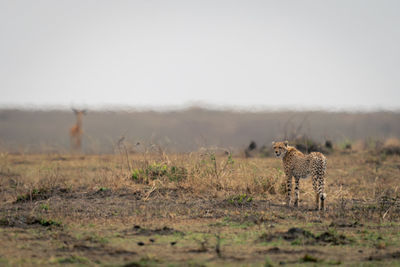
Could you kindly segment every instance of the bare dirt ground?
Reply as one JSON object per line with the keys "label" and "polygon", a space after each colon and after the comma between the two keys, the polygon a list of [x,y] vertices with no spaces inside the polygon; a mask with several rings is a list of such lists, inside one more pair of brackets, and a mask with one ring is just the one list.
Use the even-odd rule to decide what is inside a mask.
{"label": "bare dirt ground", "polygon": [[301,200],[299,209],[285,207],[284,202],[284,177],[280,160],[273,158],[239,158],[208,151],[177,155],[160,153],[108,155],[18,155],[1,153],[0,162],[0,266],[63,265],[114,266],[254,266],[301,265],[400,266],[400,157],[367,152],[336,152],[328,155],[327,194],[327,211],[323,213],[314,210],[314,197],[310,179],[301,181]]}

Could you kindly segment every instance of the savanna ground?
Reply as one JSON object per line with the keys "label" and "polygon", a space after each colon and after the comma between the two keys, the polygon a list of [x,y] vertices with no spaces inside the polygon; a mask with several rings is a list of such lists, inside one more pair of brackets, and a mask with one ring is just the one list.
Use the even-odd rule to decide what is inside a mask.
{"label": "savanna ground", "polygon": [[354,152],[336,151],[328,155],[328,172],[326,180],[327,210],[323,213],[314,210],[314,196],[310,179],[301,180],[300,205],[299,209],[289,208],[284,205],[285,189],[281,161],[275,158],[251,158],[233,157],[228,154],[205,151],[187,154],[166,154],[161,151],[127,155],[122,149],[121,154],[109,155],[12,154],[1,153],[0,162],[0,265],[8,266],[53,265],[160,266],[218,266],[223,265],[244,266],[307,265],[331,265],[400,266],[400,156],[371,152]]}

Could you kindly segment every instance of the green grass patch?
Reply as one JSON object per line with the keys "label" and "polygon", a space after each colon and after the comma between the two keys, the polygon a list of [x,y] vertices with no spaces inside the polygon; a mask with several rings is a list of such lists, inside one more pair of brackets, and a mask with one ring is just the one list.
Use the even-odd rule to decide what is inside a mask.
{"label": "green grass patch", "polygon": [[49,209],[49,205],[44,203],[39,206],[41,210],[48,211]]}
{"label": "green grass patch", "polygon": [[251,203],[253,200],[254,199],[250,196],[246,194],[238,194],[240,195],[233,196],[227,199],[229,200],[227,200],[230,204],[237,205],[243,205],[247,203]]}
{"label": "green grass patch", "polygon": [[55,261],[61,264],[89,264],[90,262],[90,260],[84,257],[80,256],[72,255],[72,256],[60,258]]}
{"label": "green grass patch", "polygon": [[132,261],[121,266],[125,267],[146,267],[159,266],[162,262],[156,258],[147,256],[148,257],[144,257],[137,261]]}
{"label": "green grass patch", "polygon": [[317,258],[311,255],[307,254],[306,254],[302,257],[301,261],[304,262],[317,262],[322,261]]}

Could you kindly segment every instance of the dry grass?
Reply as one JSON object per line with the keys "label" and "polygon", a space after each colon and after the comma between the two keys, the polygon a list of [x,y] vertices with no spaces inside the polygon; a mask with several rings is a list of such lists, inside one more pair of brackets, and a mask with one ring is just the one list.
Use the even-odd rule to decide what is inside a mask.
{"label": "dry grass", "polygon": [[[366,261],[378,261],[382,264],[399,264],[398,248],[400,244],[400,200],[399,196],[400,156],[366,152],[336,152],[328,156],[328,170],[326,186],[327,198],[327,211],[323,214],[314,210],[314,197],[310,179],[301,181],[300,209],[286,208],[283,204],[285,191],[283,174],[280,160],[273,158],[249,158],[233,157],[228,153],[209,150],[185,154],[166,154],[160,148],[136,154],[98,155],[17,155],[4,153],[0,155],[0,242],[10,244],[0,247],[0,261],[12,265],[49,265],[69,263],[89,265],[134,263],[140,265],[164,265],[168,263],[180,264],[215,265],[225,264],[238,265],[249,264],[262,265],[266,262],[300,264],[313,260],[326,264],[342,262],[354,264]],[[289,241],[286,237],[293,226],[308,230],[312,235],[299,234]]]}

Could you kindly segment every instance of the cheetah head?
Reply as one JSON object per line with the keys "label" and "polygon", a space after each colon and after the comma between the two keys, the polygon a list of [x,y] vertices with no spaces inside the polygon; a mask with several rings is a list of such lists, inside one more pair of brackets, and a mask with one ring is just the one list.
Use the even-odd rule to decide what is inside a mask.
{"label": "cheetah head", "polygon": [[285,142],[272,142],[272,145],[275,155],[280,158],[284,157],[287,151],[288,147],[288,141],[283,141]]}

